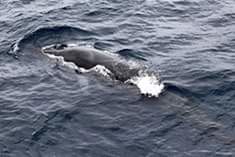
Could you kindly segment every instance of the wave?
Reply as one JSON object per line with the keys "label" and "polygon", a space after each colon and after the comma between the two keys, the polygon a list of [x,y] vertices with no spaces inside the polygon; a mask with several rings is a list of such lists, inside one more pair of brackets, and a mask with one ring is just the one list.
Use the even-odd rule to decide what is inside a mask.
{"label": "wave", "polygon": [[13,52],[24,51],[30,49],[42,48],[43,46],[51,44],[60,43],[70,41],[75,41],[83,39],[87,39],[91,36],[97,35],[96,34],[90,31],[82,29],[77,27],[65,26],[53,26],[51,27],[46,27],[40,28],[32,32],[27,34],[20,39],[14,46]]}
{"label": "wave", "polygon": [[[42,47],[59,43],[74,43],[79,42],[79,45],[84,45],[89,46],[89,42],[87,45],[88,40],[96,38],[97,34],[91,31],[83,29],[78,27],[73,27],[64,25],[62,26],[57,26],[45,27],[39,28],[25,35],[14,44],[11,47],[10,55],[11,54],[17,54],[18,52],[37,51],[41,50]],[[115,54],[117,54],[127,59],[129,59],[129,58],[143,61],[147,61],[146,57],[150,55],[149,52],[147,55],[146,53],[131,49],[121,49],[115,52]],[[109,41],[103,42],[98,41],[94,42],[93,47],[104,50],[108,47],[113,47],[112,43],[107,42]]]}

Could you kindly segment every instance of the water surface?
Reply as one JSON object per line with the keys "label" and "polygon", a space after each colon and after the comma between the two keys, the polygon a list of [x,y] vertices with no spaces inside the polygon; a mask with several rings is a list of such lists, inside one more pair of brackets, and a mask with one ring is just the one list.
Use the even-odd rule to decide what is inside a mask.
{"label": "water surface", "polygon": [[[165,157],[194,157],[235,156],[235,61],[235,2],[231,0],[194,0],[190,1],[184,0],[127,0],[123,1],[115,0],[82,0],[78,1],[72,0],[10,0],[0,2],[0,137],[0,156],[7,157],[31,156],[36,157],[92,156],[97,157],[102,156]],[[106,79],[98,74],[94,73],[79,74],[40,53],[40,49],[44,46],[63,42],[71,42],[94,47],[101,50],[105,50],[122,56],[128,60],[134,60],[149,66],[149,70],[158,72],[165,86],[164,90],[158,98],[151,98],[141,95],[137,87]]]}

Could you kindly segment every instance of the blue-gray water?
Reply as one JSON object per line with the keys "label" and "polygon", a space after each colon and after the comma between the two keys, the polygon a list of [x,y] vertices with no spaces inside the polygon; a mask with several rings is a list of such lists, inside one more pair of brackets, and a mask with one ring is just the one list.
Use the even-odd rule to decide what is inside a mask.
{"label": "blue-gray water", "polygon": [[[7,157],[144,157],[231,157],[235,155],[235,0],[108,0],[60,0],[0,0],[0,157]],[[130,60],[137,60],[144,64],[148,65],[151,70],[159,72],[165,88],[158,98],[150,98],[141,95],[136,87],[106,79],[93,73],[78,74],[72,70],[52,62],[38,51],[43,46],[63,42],[75,42],[119,54]],[[18,51],[13,50],[18,45]]]}

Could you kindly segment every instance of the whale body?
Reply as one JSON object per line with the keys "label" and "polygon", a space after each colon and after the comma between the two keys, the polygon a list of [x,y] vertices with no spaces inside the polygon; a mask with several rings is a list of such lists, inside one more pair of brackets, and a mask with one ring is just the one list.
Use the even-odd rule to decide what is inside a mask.
{"label": "whale body", "polygon": [[56,44],[56,45],[49,47],[44,48],[43,47],[42,52],[46,54],[52,54],[56,56],[61,56],[63,57],[65,61],[72,62],[78,66],[83,68],[88,69],[95,67],[96,65],[100,65],[104,66],[109,70],[110,70],[115,78],[116,79],[124,82],[134,76],[138,76],[139,68],[133,68],[129,65],[121,61],[114,56],[106,54],[103,52],[94,48],[83,47],[77,46],[69,47],[68,45],[64,44]]}

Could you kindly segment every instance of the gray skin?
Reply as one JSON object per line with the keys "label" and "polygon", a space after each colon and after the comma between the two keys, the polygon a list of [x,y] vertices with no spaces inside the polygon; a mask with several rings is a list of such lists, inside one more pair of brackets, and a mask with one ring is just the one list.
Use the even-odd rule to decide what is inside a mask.
{"label": "gray skin", "polygon": [[45,53],[52,54],[56,56],[63,56],[65,61],[71,62],[75,63],[78,67],[83,67],[81,68],[89,69],[97,65],[101,65],[106,67],[108,69],[113,73],[113,77],[116,79],[124,82],[134,76],[138,75],[139,68],[130,68],[130,66],[126,64],[125,64],[113,56],[112,56],[105,54],[98,50],[93,48],[79,47],[66,47],[68,46],[60,48],[52,47],[42,49],[42,52]]}

